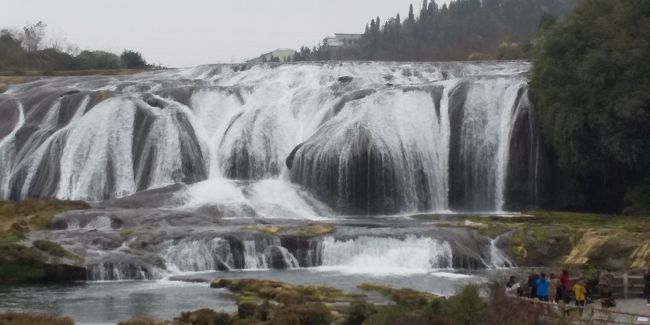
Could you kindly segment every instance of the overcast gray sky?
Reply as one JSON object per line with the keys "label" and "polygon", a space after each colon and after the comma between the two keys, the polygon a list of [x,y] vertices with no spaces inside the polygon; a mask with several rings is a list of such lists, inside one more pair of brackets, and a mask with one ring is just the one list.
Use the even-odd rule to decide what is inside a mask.
{"label": "overcast gray sky", "polygon": [[[44,21],[49,35],[61,37],[83,49],[99,49],[120,52],[124,49],[132,49],[142,52],[149,62],[162,64],[171,67],[178,67],[212,63],[238,62],[278,48],[297,48],[302,45],[314,45],[326,36],[337,32],[361,33],[370,18],[378,16],[383,20],[400,12],[402,17],[406,16],[409,4],[413,2],[417,12],[423,0],[184,0],[68,0],[64,1],[42,0],[2,0],[0,15],[0,27],[20,27],[29,22]],[[439,5],[450,0],[436,0]]]}

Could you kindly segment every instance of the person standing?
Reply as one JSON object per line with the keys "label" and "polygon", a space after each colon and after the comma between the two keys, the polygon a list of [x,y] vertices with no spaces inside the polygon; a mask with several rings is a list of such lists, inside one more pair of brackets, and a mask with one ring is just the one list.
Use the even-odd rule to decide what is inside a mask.
{"label": "person standing", "polygon": [[542,301],[548,301],[549,293],[549,282],[546,278],[546,275],[543,273],[541,273],[540,276],[536,282],[536,294],[538,299]]}
{"label": "person standing", "polygon": [[615,302],[613,296],[613,280],[614,282],[613,276],[607,269],[601,273],[598,287],[601,299],[601,304],[602,308],[609,308],[615,306]]}
{"label": "person standing", "polygon": [[510,296],[519,296],[521,292],[520,284],[518,282],[516,277],[515,276],[511,276],[507,284],[506,285],[506,294]]}
{"label": "person standing", "polygon": [[536,285],[538,278],[539,280],[539,275],[537,274],[535,269],[532,269],[530,274],[528,278],[528,294],[529,298],[533,299],[536,297],[537,293],[537,289]]}
{"label": "person standing", "polygon": [[[574,296],[575,296],[576,306],[581,307],[585,306],[586,298],[586,286],[584,283],[582,278],[580,278],[575,284],[573,288]],[[584,309],[580,308],[580,315],[582,315]]]}
{"label": "person standing", "polygon": [[565,269],[561,272],[560,280],[561,284],[560,296],[559,294],[558,302],[561,298],[566,304],[570,303],[571,299],[571,293],[572,289],[569,271]]}
{"label": "person standing", "polygon": [[589,275],[586,285],[587,291],[587,298],[589,302],[594,302],[596,297],[598,293],[598,288],[600,275],[600,271],[597,270]]}
{"label": "person standing", "polygon": [[650,307],[650,266],[649,266],[647,271],[643,274],[643,278],[645,279],[645,286],[643,289],[643,293],[645,296],[646,302],[646,306]]}
{"label": "person standing", "polygon": [[557,297],[558,289],[561,285],[560,281],[553,272],[550,274],[549,287],[549,301],[553,303],[557,301]]}

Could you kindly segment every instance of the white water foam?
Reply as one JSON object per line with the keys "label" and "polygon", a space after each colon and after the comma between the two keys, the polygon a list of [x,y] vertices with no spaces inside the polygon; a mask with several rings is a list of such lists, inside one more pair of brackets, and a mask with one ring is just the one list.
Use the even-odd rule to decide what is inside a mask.
{"label": "white water foam", "polygon": [[[230,216],[224,216],[228,218],[233,217],[238,218],[247,216],[274,219],[290,219],[327,220],[327,215],[334,215],[330,209],[299,187],[282,180],[276,179],[265,180],[248,185],[243,182],[239,182],[222,178],[217,178],[191,185],[184,194],[185,203],[182,209],[196,209],[209,206],[223,207],[232,212],[237,212]],[[253,216],[246,210],[256,211]]]}
{"label": "white water foam", "polygon": [[324,271],[336,271],[348,274],[395,275],[424,274],[443,269],[451,269],[453,256],[451,246],[446,242],[426,237],[407,236],[403,239],[375,237],[362,237],[346,240],[337,240],[332,237],[324,238],[322,252],[323,265],[314,269]]}

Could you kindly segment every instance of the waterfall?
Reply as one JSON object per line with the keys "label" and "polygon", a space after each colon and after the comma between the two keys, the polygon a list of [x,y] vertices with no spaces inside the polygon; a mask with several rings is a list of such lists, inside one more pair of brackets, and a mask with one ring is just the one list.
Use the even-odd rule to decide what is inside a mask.
{"label": "waterfall", "polygon": [[332,237],[326,238],[323,242],[322,255],[323,269],[357,273],[395,273],[399,274],[410,273],[426,273],[438,269],[452,269],[453,254],[450,245],[446,242],[424,237],[409,236],[403,239],[374,237],[362,237],[346,240],[337,240]]}
{"label": "waterfall", "polygon": [[162,255],[168,269],[174,272],[199,272],[212,271],[222,269],[231,269],[228,265],[233,260],[229,255],[229,248],[226,241],[221,238],[217,237],[215,238],[202,240],[190,238],[175,244],[171,242],[168,249]]}
{"label": "waterfall", "polygon": [[299,238],[281,238],[265,235],[241,238],[235,235],[222,237],[208,231],[176,240],[165,241],[158,246],[147,246],[147,251],[131,255],[131,251],[138,246],[139,241],[136,236],[113,251],[92,253],[86,265],[89,280],[100,281],[150,279],[191,272],[224,272],[236,270],[304,269],[319,272],[338,272],[346,274],[389,275],[406,275],[465,269],[507,268],[515,266],[497,246],[498,237],[487,242],[478,240],[477,244],[486,246],[470,253],[462,243],[458,246],[448,240],[431,236],[408,235],[399,237],[363,235],[352,237],[327,236],[309,239],[301,245],[292,240]]}
{"label": "waterfall", "polygon": [[[0,196],[5,199],[48,197],[101,201],[178,183],[192,185],[184,190],[185,208],[196,209],[206,205],[223,209],[224,217],[314,218],[344,214],[389,214],[419,212],[476,211],[500,211],[512,206],[525,206],[538,195],[539,144],[525,77],[530,65],[524,62],[459,63],[348,63],[334,64],[257,65],[241,69],[227,64],[145,73],[121,78],[91,77],[60,78],[13,86],[0,96],[0,112],[9,117],[0,124]],[[509,181],[523,183],[521,194],[509,194]],[[523,141],[522,129],[532,133]]]}
{"label": "waterfall", "polygon": [[25,122],[25,116],[24,109],[21,103],[15,103],[15,110],[17,114],[14,125],[8,125],[9,131],[4,137],[0,138],[0,160],[2,163],[3,167],[0,167],[0,197],[7,197],[10,191],[8,187],[10,172],[15,164],[15,157],[16,153],[15,138],[17,132],[21,129]]}
{"label": "waterfall", "polygon": [[490,267],[499,269],[500,268],[505,268],[514,267],[515,263],[510,260],[497,246],[499,240],[501,236],[497,236],[496,238],[490,240]]}

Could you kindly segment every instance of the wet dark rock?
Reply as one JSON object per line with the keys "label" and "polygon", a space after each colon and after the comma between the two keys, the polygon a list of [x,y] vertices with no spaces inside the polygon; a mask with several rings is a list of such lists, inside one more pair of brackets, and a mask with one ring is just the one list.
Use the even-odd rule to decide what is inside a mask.
{"label": "wet dark rock", "polygon": [[60,95],[60,97],[64,97],[70,95],[76,94],[80,92],[79,90],[71,90],[69,91],[68,91]]}
{"label": "wet dark rock", "polygon": [[351,82],[354,78],[351,76],[343,76],[338,78],[338,81],[342,83],[347,83]]}
{"label": "wet dark rock", "polygon": [[286,161],[285,162],[288,169],[292,169],[293,165],[293,161],[295,157],[296,152],[301,148],[303,144],[300,144],[294,148],[286,159]]}
{"label": "wet dark rock", "polygon": [[168,105],[165,101],[161,99],[156,97],[149,93],[142,95],[142,100],[150,106],[158,108],[163,109]]}
{"label": "wet dark rock", "polygon": [[287,263],[285,258],[284,253],[281,247],[275,246],[270,246],[265,250],[268,266],[273,269],[286,269],[292,266]]}
{"label": "wet dark rock", "polygon": [[509,161],[505,186],[505,209],[509,211],[517,211],[530,206],[537,206],[540,202],[540,195],[546,191],[549,167],[544,145],[541,138],[537,117],[529,100],[527,90],[521,88],[516,105],[516,117],[509,147]]}
{"label": "wet dark rock", "polygon": [[54,283],[83,281],[87,280],[87,275],[86,268],[79,266],[60,264],[47,264],[45,267],[45,274],[41,282],[56,282]]}
{"label": "wet dark rock", "polygon": [[301,235],[296,235],[294,236],[283,236],[281,239],[281,245],[287,249],[297,260],[301,267],[313,267],[322,265],[322,243],[323,237],[308,237]]}

